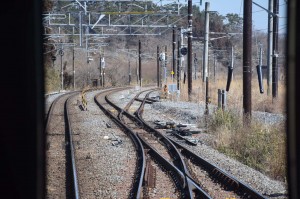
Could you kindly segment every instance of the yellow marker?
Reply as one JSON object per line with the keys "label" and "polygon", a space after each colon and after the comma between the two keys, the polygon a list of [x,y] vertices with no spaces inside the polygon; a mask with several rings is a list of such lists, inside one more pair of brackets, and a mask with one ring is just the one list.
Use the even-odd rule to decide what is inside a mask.
{"label": "yellow marker", "polygon": [[171,71],[171,74],[174,75],[174,71]]}

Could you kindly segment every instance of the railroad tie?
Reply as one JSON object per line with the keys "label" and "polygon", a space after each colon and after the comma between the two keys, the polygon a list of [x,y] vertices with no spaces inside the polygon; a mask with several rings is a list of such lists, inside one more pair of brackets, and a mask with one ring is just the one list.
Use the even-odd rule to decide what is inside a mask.
{"label": "railroad tie", "polygon": [[214,168],[212,172],[212,176],[224,186],[226,190],[230,190],[237,191],[239,187],[239,183],[235,180],[225,175],[223,172],[216,168]]}

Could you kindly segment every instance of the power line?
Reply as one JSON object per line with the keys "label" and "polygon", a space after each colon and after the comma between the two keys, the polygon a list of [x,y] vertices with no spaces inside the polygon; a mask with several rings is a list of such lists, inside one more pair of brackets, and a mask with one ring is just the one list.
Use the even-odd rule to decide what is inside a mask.
{"label": "power line", "polygon": [[255,31],[261,31],[269,29],[267,28],[263,28],[265,29],[259,29]]}
{"label": "power line", "polygon": [[251,12],[253,13],[263,12],[265,10],[260,10],[256,11]]}
{"label": "power line", "polygon": [[243,3],[243,0],[241,0],[240,9],[239,16],[241,16],[242,7]]}
{"label": "power line", "polygon": [[287,29],[286,25],[285,27],[280,28],[279,30]]}

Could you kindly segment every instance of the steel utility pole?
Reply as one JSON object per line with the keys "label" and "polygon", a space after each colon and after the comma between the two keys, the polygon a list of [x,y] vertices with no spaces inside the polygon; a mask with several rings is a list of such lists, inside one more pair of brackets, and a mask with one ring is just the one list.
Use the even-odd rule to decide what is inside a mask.
{"label": "steel utility pole", "polygon": [[160,73],[159,58],[160,57],[159,50],[159,46],[157,46],[157,87],[160,87],[161,83],[160,85]]}
{"label": "steel utility pole", "polygon": [[79,35],[80,33],[79,37],[80,41],[79,42],[81,48],[82,46],[82,15],[80,10],[79,15]]}
{"label": "steel utility pole", "polygon": [[214,83],[216,79],[216,54],[214,52]]}
{"label": "steel utility pole", "polygon": [[73,46],[73,61],[72,65],[73,71],[73,90],[77,89],[76,88],[75,83],[75,48],[74,50],[75,46]]}
{"label": "steel utility pole", "polygon": [[105,87],[105,66],[104,53],[103,53],[102,57],[103,56],[101,61],[102,63],[101,62],[102,74],[102,86]]}
{"label": "steel utility pole", "polygon": [[262,43],[259,43],[259,66],[262,67]]}
{"label": "steel utility pole", "polygon": [[267,61],[268,73],[267,90],[267,95],[270,95],[271,91],[272,79],[272,62],[273,52],[272,54],[273,46],[273,15],[269,12],[273,12],[273,0],[269,0],[269,4],[268,9],[269,10],[268,17],[268,50]]}
{"label": "steel utility pole", "polygon": [[[252,68],[252,62],[251,64],[252,58],[252,6],[252,0],[244,0],[244,7],[243,36],[243,100],[244,118],[248,117],[251,118],[252,104],[251,106],[252,101],[251,90]],[[243,124],[247,124],[245,122],[247,122],[245,119]]]}
{"label": "steel utility pole", "polygon": [[181,42],[179,38],[177,42],[178,43],[177,48],[177,68],[176,72],[177,76],[177,89],[180,90],[180,74],[181,76],[180,67],[181,58],[180,53],[180,49],[181,45],[180,45],[181,43],[179,42]]}
{"label": "steel utility pole", "polygon": [[61,90],[65,89],[64,88],[63,75],[63,68],[62,59],[63,55],[61,55]]}
{"label": "steel utility pole", "polygon": [[208,88],[209,84],[208,77],[206,77],[206,89],[207,87],[206,92],[205,105],[206,103],[205,110],[205,114],[208,115],[209,114],[209,110],[208,105],[210,103],[209,94],[209,89]]}
{"label": "steel utility pole", "polygon": [[278,23],[279,5],[279,0],[274,0],[273,11],[274,15],[273,26],[273,54],[272,73],[272,95],[273,99],[278,97]]}
{"label": "steel utility pole", "polygon": [[175,55],[176,41],[176,26],[173,27],[173,31],[172,40],[173,40],[172,47],[172,59],[173,57],[172,61],[173,59],[172,64],[172,69],[171,73],[172,77],[172,81],[174,82],[174,78],[176,73],[175,72],[176,59]]}
{"label": "steel utility pole", "polygon": [[103,67],[103,87],[105,87],[105,67]]}
{"label": "steel utility pole", "polygon": [[206,77],[208,77],[208,51],[209,33],[209,14],[210,4],[211,3],[207,2],[205,4],[205,30],[204,43],[203,60],[203,78],[203,82],[206,81]]}
{"label": "steel utility pole", "polygon": [[64,85],[63,70],[63,60],[62,62],[64,53],[63,51],[63,47],[61,44],[61,50],[60,48],[59,53],[61,57],[61,90],[64,90]]}
{"label": "steel utility pole", "polygon": [[197,69],[196,71],[197,66],[197,62],[196,53],[194,53],[194,78],[196,81],[197,77]]}
{"label": "steel utility pole", "polygon": [[100,55],[100,61],[99,65],[100,79],[100,83],[103,88],[103,82],[102,69],[102,61],[101,52]]}
{"label": "steel utility pole", "polygon": [[141,88],[142,86],[142,78],[141,71],[142,73],[141,68],[141,42],[139,39],[139,83]]}
{"label": "steel utility pole", "polygon": [[136,50],[136,75],[137,85],[139,85],[139,72],[138,59],[138,53]]}
{"label": "steel utility pole", "polygon": [[187,31],[188,39],[188,58],[187,67],[188,85],[188,97],[189,101],[191,101],[192,85],[192,0],[188,0],[188,33]]}
{"label": "steel utility pole", "polygon": [[[234,47],[232,44],[231,51],[231,68],[233,72],[234,64]],[[232,75],[233,77],[233,73],[232,71]]]}
{"label": "steel utility pole", "polygon": [[131,83],[131,70],[130,59],[129,48],[128,50],[128,57],[129,67],[128,71],[129,69],[128,73],[129,71],[129,86]]}
{"label": "steel utility pole", "polygon": [[164,67],[164,82],[166,86],[167,84],[167,46],[165,46],[165,58],[164,62],[165,60]]}

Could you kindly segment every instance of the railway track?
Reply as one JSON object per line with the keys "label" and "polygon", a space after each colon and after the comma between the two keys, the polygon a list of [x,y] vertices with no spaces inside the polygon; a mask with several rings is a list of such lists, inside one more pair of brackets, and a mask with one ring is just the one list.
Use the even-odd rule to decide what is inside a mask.
{"label": "railway track", "polygon": [[[69,107],[70,99],[79,92],[73,92],[71,93],[63,94],[54,100],[49,109],[48,114],[46,118],[46,125],[45,132],[47,136],[47,185],[46,198],[73,198],[80,199],[79,192],[76,168],[74,148],[72,138],[72,128],[71,123],[69,119]],[[60,186],[56,186],[58,182]]]}
{"label": "railway track", "polygon": [[[106,95],[102,101],[102,104],[108,104],[116,109],[118,112],[123,114],[131,120],[137,125],[135,128],[135,132],[131,131],[129,127],[118,118],[116,117],[120,114],[113,114],[106,108],[97,100],[98,96],[95,96],[95,101],[100,107],[104,111],[119,125],[128,132],[132,135],[138,136],[142,142],[144,147],[148,153],[163,169],[169,173],[176,187],[180,194],[180,198],[210,198],[197,184],[189,175],[186,167],[183,161],[175,147],[175,146],[162,135],[158,135],[154,136],[159,138],[160,143],[164,145],[167,150],[167,152],[171,157],[173,161],[171,162],[154,149],[142,135],[141,131],[147,131],[146,127],[140,128],[140,126],[142,123],[138,121],[138,119],[126,111],[122,109],[116,105],[108,99],[108,95]],[[140,179],[142,179],[142,173],[137,173]],[[141,186],[135,189],[141,190]],[[138,133],[137,131],[136,127],[139,127]]]}
{"label": "railway track", "polygon": [[[95,106],[98,111],[84,111],[80,108],[77,97],[69,93],[58,97],[51,104],[46,119],[46,125],[45,132],[47,135],[47,186],[46,198],[124,198],[127,193],[129,181],[133,175],[131,171],[126,171],[131,165],[131,156],[136,157],[135,152],[128,148],[133,147],[128,144],[129,138],[120,136],[118,131],[113,133],[115,126],[111,127],[111,133],[121,138],[123,142],[121,146],[115,147],[110,144],[112,141],[102,139],[104,135],[109,135],[109,132],[106,132],[102,135],[97,134],[97,141],[91,137],[93,143],[85,137],[95,133],[94,128],[91,133],[84,124],[96,116],[99,117],[93,121],[101,119],[100,123],[105,122],[101,118],[102,113],[97,106],[92,104],[88,107]],[[113,152],[106,152],[105,149],[113,149],[113,151],[121,150],[126,147],[125,151],[126,157],[122,157],[122,161],[114,161],[118,155],[111,157]],[[92,144],[97,147],[98,143],[102,146],[95,151],[88,147]],[[122,162],[126,165],[115,167],[114,162]],[[90,89],[87,93],[97,93],[99,90]],[[72,150],[74,155],[69,155],[68,145]],[[98,159],[106,157],[109,163]],[[73,178],[73,170],[79,172]],[[118,173],[125,171],[127,174]],[[116,183],[117,178],[121,183]],[[74,178],[78,183],[74,184]],[[71,164],[76,160],[76,164]],[[103,172],[104,169],[108,170]],[[110,167],[107,165],[113,165]]]}
{"label": "railway track", "polygon": [[129,197],[132,198],[140,198],[142,194],[142,189],[143,179],[146,161],[145,160],[144,149],[140,141],[134,133],[125,125],[118,119],[116,115],[114,115],[107,105],[108,105],[104,98],[100,98],[100,96],[113,91],[120,91],[125,89],[113,89],[97,94],[94,98],[95,103],[99,106],[102,111],[117,124],[120,128],[124,129],[125,133],[129,136],[133,143],[136,149],[137,154],[137,158],[135,172],[135,176],[133,180],[132,187],[130,191]]}
{"label": "railway track", "polygon": [[[141,123],[138,121],[130,118],[134,118],[133,115],[125,115],[125,112],[128,113],[128,110],[132,105],[135,101],[141,101],[139,97],[144,91],[138,94],[128,103],[124,109],[120,109],[116,106],[119,111],[118,118],[125,124],[129,125],[131,129],[134,129],[137,135],[143,144],[143,146],[147,152],[146,155],[148,158],[149,162],[154,162],[159,165],[160,169],[162,169],[165,173],[169,173],[171,178],[173,179],[173,182],[168,182],[171,184],[173,183],[177,188],[179,190],[178,197],[184,198],[188,198],[187,190],[184,189],[186,185],[184,181],[184,177],[182,173],[175,167],[170,164],[170,162],[177,164],[181,168],[185,169],[185,165],[179,164],[184,162],[176,161],[176,158],[181,158],[176,156],[179,155],[172,151],[172,146],[170,146],[170,143],[165,144],[162,140],[157,137],[153,135],[148,133],[144,128],[140,128]],[[148,184],[150,185],[144,186],[144,192],[146,196],[151,195],[152,187],[151,183]],[[106,100],[113,106],[114,106],[110,99],[107,95]],[[151,173],[145,175],[145,179],[151,178]],[[152,181],[160,180],[156,178],[154,180],[152,177]],[[146,171],[148,168],[146,166]],[[147,165],[151,165],[150,163]]]}
{"label": "railway track", "polygon": [[[194,153],[179,143],[174,140],[175,139],[168,138],[178,149],[183,156],[184,156],[194,178],[201,186],[205,190],[210,194],[211,194],[213,198],[220,198],[225,196],[229,196],[235,198],[253,198],[258,199],[267,198],[262,195],[244,183],[238,180],[220,168],[215,165],[210,163]],[[147,93],[143,101],[137,111],[134,113],[138,119],[150,129],[153,131],[155,130],[143,120],[142,115],[146,101],[149,97],[151,92]]]}
{"label": "railway track", "polygon": [[[155,129],[143,119],[144,105],[156,101],[149,97],[155,89],[146,90],[139,93],[126,104],[124,109],[115,104],[111,98],[112,94],[129,88],[115,88],[102,91],[94,96],[94,101],[101,110],[121,128],[130,139],[135,149],[136,160],[135,160],[133,176],[129,192],[125,191],[129,198],[237,198],[266,198],[244,183],[238,180],[215,165],[210,163],[191,151],[178,141],[178,139],[185,139],[185,143],[194,146],[187,139],[178,137],[175,139],[166,136],[165,132]],[[69,117],[70,99],[78,93],[69,93],[59,96],[51,105],[46,120],[47,146],[47,152],[48,162],[55,158],[54,157],[59,156],[60,161],[53,165],[48,170],[56,171],[54,176],[48,173],[47,184],[47,198],[80,198],[76,168],[72,132],[72,125]],[[59,179],[58,183],[63,185],[56,189],[53,189],[53,178]],[[52,145],[52,143],[62,143],[59,145]]]}

